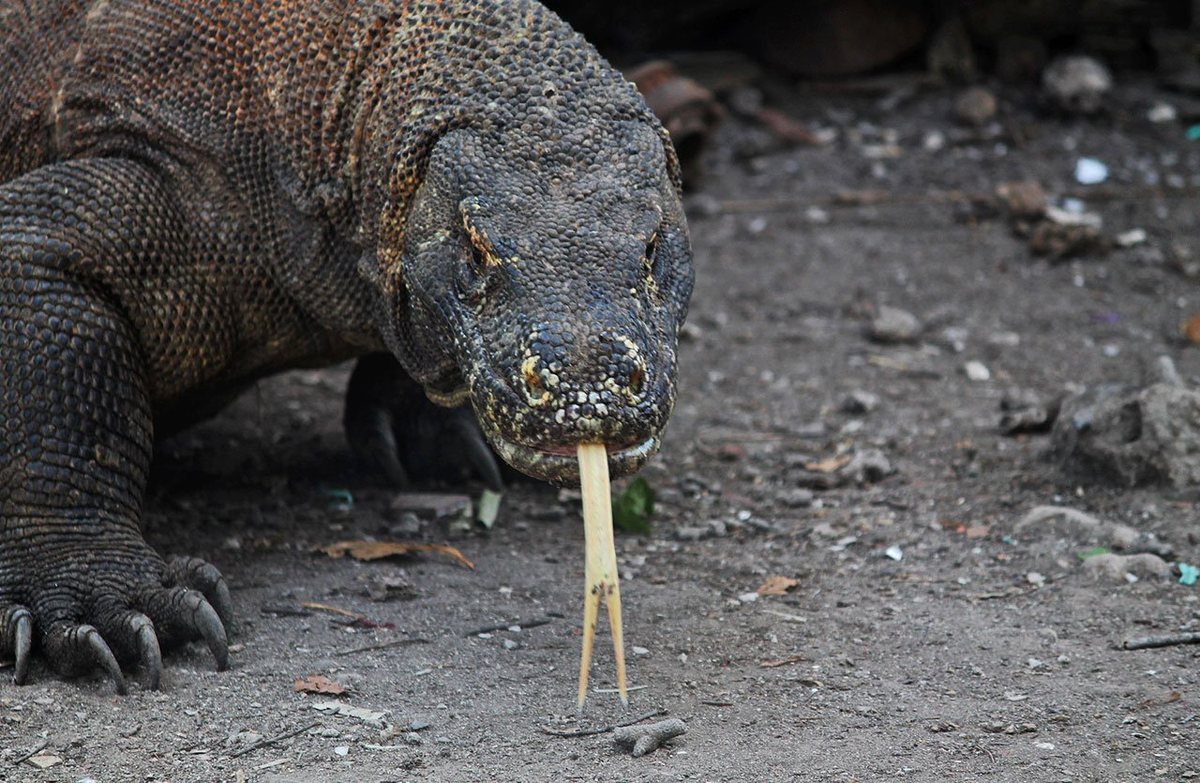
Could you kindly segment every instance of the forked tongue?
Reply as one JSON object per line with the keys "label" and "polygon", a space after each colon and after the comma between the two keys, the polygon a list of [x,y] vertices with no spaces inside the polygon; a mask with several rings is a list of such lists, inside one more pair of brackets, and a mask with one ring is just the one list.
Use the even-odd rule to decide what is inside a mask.
{"label": "forked tongue", "polygon": [[622,703],[628,705],[620,598],[613,530],[607,450],[603,443],[580,443],[577,450],[579,464],[585,533],[585,599],[582,650],[577,707],[581,712],[586,698],[588,677],[601,599],[606,603],[614,648],[618,689]]}

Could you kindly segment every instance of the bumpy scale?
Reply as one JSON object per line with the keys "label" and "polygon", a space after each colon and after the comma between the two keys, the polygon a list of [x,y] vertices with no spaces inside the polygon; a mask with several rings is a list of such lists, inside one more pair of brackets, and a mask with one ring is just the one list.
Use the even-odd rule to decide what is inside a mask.
{"label": "bumpy scale", "polygon": [[[576,443],[605,443],[616,476],[635,470],[655,449],[674,400],[675,347],[692,286],[691,252],[679,198],[678,163],[664,131],[630,86],[556,16],[534,2],[115,0],[0,0],[0,620],[0,657],[16,658],[16,682],[25,681],[35,647],[65,676],[101,667],[123,690],[121,664],[141,663],[148,686],[159,684],[162,645],[203,638],[224,668],[232,604],[216,568],[194,557],[163,561],[141,538],[140,516],[153,439],[212,414],[260,377],[292,367],[322,365],[373,353],[356,373],[345,419],[351,443],[398,482],[406,479],[395,445],[428,417],[419,396],[445,406],[469,405],[487,442],[513,466],[544,480],[576,482]],[[465,436],[467,458],[494,482],[475,434]],[[462,408],[441,431],[463,431]]]}

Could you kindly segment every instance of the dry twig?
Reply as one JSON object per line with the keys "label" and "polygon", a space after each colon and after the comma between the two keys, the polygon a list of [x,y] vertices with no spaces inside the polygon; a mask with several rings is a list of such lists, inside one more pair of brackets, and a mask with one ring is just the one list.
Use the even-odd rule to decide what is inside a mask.
{"label": "dry twig", "polygon": [[1126,640],[1123,644],[1123,649],[1132,650],[1190,644],[1200,644],[1200,632],[1181,632],[1181,633],[1142,637]]}
{"label": "dry twig", "polygon": [[230,754],[230,758],[237,758],[252,752],[260,748],[294,737],[319,725],[321,721],[314,721],[302,727],[270,738],[262,739],[245,748]]}

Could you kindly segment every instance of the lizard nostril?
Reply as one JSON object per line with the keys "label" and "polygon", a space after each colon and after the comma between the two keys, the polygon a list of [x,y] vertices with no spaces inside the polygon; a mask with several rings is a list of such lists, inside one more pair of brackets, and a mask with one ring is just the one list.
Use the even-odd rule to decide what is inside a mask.
{"label": "lizard nostril", "polygon": [[644,384],[644,371],[640,364],[634,366],[629,377],[629,389],[635,394],[640,394]]}

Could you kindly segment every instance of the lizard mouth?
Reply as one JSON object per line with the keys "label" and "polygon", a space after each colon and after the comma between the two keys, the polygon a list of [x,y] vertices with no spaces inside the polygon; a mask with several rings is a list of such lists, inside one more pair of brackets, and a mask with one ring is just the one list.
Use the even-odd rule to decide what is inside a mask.
{"label": "lizard mouth", "polygon": [[[518,470],[531,476],[558,485],[577,485],[579,481],[579,469],[576,443],[559,446],[533,446],[502,439],[493,439],[492,446],[504,460]],[[627,475],[639,469],[659,448],[659,439],[657,435],[653,435],[640,442],[620,445],[608,445],[608,456],[610,475],[615,478]]]}

